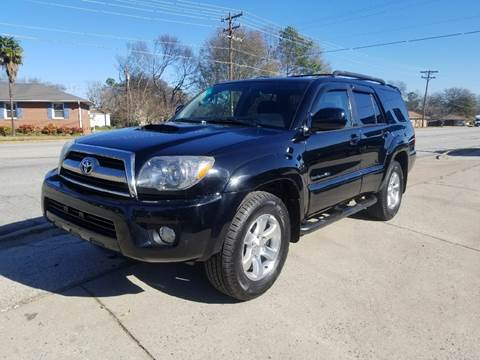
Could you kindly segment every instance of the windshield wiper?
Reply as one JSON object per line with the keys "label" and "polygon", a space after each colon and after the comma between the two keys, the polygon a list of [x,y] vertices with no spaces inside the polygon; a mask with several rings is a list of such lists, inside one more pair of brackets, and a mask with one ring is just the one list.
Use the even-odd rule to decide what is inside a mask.
{"label": "windshield wiper", "polygon": [[231,117],[211,117],[213,118],[205,117],[200,118],[184,118],[174,119],[173,122],[201,123],[205,124],[207,123],[214,124],[236,125],[241,126],[250,126],[250,127],[258,125],[254,118],[243,119]]}
{"label": "windshield wiper", "polygon": [[238,119],[230,118],[214,118],[212,119],[208,119],[202,120],[207,123],[218,124],[229,124],[233,125],[250,126],[256,126],[256,123],[252,121]]}
{"label": "windshield wiper", "polygon": [[202,122],[200,120],[196,120],[189,118],[180,118],[178,119],[174,119],[170,121],[175,122],[179,122],[194,123],[198,123]]}

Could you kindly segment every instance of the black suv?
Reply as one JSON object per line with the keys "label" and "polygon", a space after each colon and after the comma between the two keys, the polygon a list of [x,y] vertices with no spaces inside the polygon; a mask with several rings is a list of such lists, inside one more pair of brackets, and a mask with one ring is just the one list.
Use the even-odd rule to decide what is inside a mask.
{"label": "black suv", "polygon": [[333,73],[282,78],[262,78],[221,83],[208,88],[184,106],[178,108],[174,117],[168,122],[96,134],[80,138],[65,145],[61,153],[58,168],[48,173],[44,181],[42,197],[44,214],[54,224],[94,243],[136,259],[152,262],[204,261],[207,276],[217,289],[239,300],[251,299],[265,292],[279,275],[287,256],[289,243],[298,241],[301,235],[311,232],[342,218],[363,210],[372,217],[387,221],[397,214],[415,156],[415,135],[399,90],[381,80],[363,75],[337,71]]}

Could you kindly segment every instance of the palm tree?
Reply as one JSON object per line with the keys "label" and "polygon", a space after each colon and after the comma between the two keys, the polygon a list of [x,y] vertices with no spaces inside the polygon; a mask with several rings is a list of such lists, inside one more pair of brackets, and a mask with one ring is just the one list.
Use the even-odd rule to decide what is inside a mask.
{"label": "palm tree", "polygon": [[15,83],[18,71],[23,59],[23,49],[16,40],[12,37],[6,37],[0,36],[0,66],[5,68],[8,77],[9,83],[9,88],[10,108],[12,131],[12,135],[15,136],[15,130],[13,106],[13,87]]}

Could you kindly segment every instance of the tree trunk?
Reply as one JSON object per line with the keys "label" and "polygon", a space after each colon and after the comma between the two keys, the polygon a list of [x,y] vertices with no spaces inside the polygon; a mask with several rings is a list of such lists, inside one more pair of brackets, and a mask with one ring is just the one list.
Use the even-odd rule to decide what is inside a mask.
{"label": "tree trunk", "polygon": [[14,119],[13,102],[13,90],[12,88],[13,86],[12,82],[9,81],[9,90],[10,106],[11,124],[11,130],[12,136],[14,136],[16,135]]}

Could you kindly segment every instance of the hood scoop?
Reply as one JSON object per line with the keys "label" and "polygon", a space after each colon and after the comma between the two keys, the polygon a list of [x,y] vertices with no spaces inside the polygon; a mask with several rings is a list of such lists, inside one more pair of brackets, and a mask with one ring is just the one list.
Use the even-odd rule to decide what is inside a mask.
{"label": "hood scoop", "polygon": [[152,124],[146,125],[140,128],[141,130],[158,132],[163,133],[175,133],[179,132],[183,129],[182,128],[175,125],[163,123],[159,124]]}
{"label": "hood scoop", "polygon": [[187,133],[195,131],[201,129],[205,129],[205,126],[199,125],[168,122],[167,123],[151,124],[141,127],[140,130],[147,131],[162,133]]}

